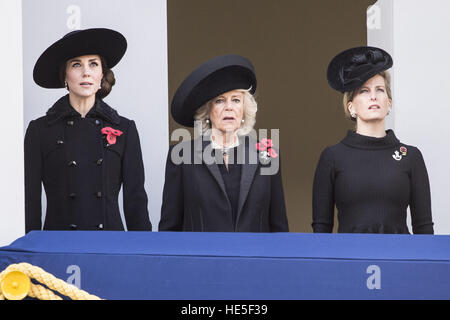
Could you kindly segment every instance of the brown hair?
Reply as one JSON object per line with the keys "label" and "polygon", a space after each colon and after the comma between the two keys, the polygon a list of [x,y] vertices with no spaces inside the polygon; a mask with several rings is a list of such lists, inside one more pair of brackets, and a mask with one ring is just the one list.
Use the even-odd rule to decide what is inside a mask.
{"label": "brown hair", "polygon": [[[101,55],[100,58],[101,61],[103,77],[101,81],[101,87],[96,93],[96,97],[100,99],[104,98],[111,92],[112,88],[115,84],[115,78],[114,74],[112,70],[108,68],[106,61]],[[65,86],[66,69],[67,63],[68,62],[66,62],[61,65],[59,75],[60,73],[60,80],[62,85]]]}
{"label": "brown hair", "polygon": [[106,60],[102,57],[100,57],[102,63],[103,77],[101,81],[101,87],[96,93],[96,97],[100,99],[104,98],[111,92],[112,88],[115,84],[115,77],[113,71],[107,67]]}
{"label": "brown hair", "polygon": [[[359,88],[352,91],[346,92],[345,91],[343,98],[343,103],[344,111],[346,118],[356,122],[356,118],[351,117],[350,113],[348,109],[348,103],[352,101],[357,93],[359,89]],[[387,95],[388,95],[389,99],[392,99],[391,84],[391,77],[389,72],[387,71],[383,71],[377,74],[381,76],[384,78],[385,82],[385,86]]]}

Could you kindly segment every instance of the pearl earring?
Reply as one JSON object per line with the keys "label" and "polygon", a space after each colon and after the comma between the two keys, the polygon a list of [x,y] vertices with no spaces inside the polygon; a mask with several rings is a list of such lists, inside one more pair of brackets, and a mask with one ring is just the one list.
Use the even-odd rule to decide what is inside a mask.
{"label": "pearl earring", "polygon": [[211,120],[207,119],[205,120],[206,124],[209,124],[211,122],[209,121]]}
{"label": "pearl earring", "polygon": [[240,121],[243,123],[246,121],[243,119]]}
{"label": "pearl earring", "polygon": [[66,79],[64,82],[64,87],[68,90],[69,90],[68,85]]}

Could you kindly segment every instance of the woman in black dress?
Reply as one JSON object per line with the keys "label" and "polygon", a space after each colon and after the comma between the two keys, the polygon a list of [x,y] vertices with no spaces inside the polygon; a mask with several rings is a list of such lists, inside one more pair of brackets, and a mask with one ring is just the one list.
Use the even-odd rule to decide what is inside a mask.
{"label": "woman in black dress", "polygon": [[161,219],[158,231],[265,232],[288,232],[288,226],[278,153],[274,150],[271,140],[264,139],[259,143],[249,135],[254,126],[257,107],[253,94],[256,89],[256,79],[253,66],[247,59],[237,55],[225,55],[213,59],[203,64],[191,73],[182,83],[175,94],[171,104],[172,116],[179,124],[193,127],[196,120],[202,134],[200,138],[189,141],[184,141],[170,148],[167,160]]}
{"label": "woman in black dress", "polygon": [[390,87],[390,77],[387,70],[393,65],[391,56],[383,50],[373,47],[357,47],[345,51],[337,55],[331,62],[328,68],[327,75],[330,86],[344,94],[344,110],[348,118],[356,123],[356,131],[348,131],[347,136],[338,144],[327,148],[322,153],[315,174],[313,190],[313,221],[312,225],[314,232],[332,232],[333,228],[335,205],[338,212],[338,232],[345,233],[409,233],[406,222],[408,205],[410,208],[413,233],[433,234],[429,180],[422,155],[418,148],[404,144],[398,140],[392,130],[385,130],[385,119],[392,109],[392,99]]}
{"label": "woman in black dress", "polygon": [[[44,116],[30,122],[25,137],[25,210],[26,232],[43,229],[48,230],[124,230],[118,204],[119,189],[123,186],[124,213],[128,230],[151,230],[147,206],[147,197],[144,187],[144,170],[138,133],[134,121],[121,116],[103,101],[110,91],[115,82],[114,74],[110,69],[120,61],[126,51],[127,43],[122,34],[112,30],[99,28],[73,31],[47,48],[36,62],[33,73],[35,82],[43,88],[66,88],[69,93],[57,101]],[[41,184],[44,184],[47,200],[47,207],[45,221],[42,228]]]}

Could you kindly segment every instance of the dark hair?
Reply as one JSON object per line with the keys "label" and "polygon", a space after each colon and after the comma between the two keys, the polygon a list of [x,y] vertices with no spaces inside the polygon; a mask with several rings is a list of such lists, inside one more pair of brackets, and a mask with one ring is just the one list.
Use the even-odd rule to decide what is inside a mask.
{"label": "dark hair", "polygon": [[100,99],[104,98],[111,92],[112,88],[115,84],[115,78],[114,74],[112,70],[108,68],[106,61],[103,57],[100,56],[101,62],[102,63],[103,77],[101,81],[101,87],[96,93],[96,97]]}
{"label": "dark hair", "polygon": [[[115,78],[114,74],[112,70],[108,68],[106,61],[101,55],[100,58],[101,61],[103,77],[101,81],[101,87],[96,93],[96,97],[100,99],[104,98],[111,92],[112,88],[115,84]],[[65,86],[66,68],[67,62],[66,62],[61,65],[60,70],[60,80],[62,85]]]}

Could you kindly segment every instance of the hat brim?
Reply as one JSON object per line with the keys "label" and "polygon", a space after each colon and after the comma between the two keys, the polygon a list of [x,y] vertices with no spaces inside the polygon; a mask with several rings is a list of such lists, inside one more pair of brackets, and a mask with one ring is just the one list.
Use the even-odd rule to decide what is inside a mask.
{"label": "hat brim", "polygon": [[194,117],[196,110],[215,97],[226,92],[238,89],[249,90],[252,95],[256,90],[257,83],[254,68],[249,60],[239,55],[225,55],[217,57],[206,62],[193,71],[181,84],[177,90],[172,100],[171,107],[172,116],[176,122],[184,126],[190,127],[194,127]]}
{"label": "hat brim", "polygon": [[127,48],[127,42],[124,36],[120,33],[113,30],[102,28],[95,28],[91,29],[73,31],[54,43],[41,54],[34,67],[33,74],[34,81],[40,86],[46,88],[63,88],[64,86],[60,78],[60,69],[63,64],[72,58],[85,55],[98,55],[103,57],[106,61],[108,68],[114,67],[122,58]]}
{"label": "hat brim", "polygon": [[[392,67],[393,63],[392,57],[385,51],[377,47],[361,46],[345,50],[334,57],[329,64],[327,70],[327,79],[330,86],[334,89],[343,93],[353,91],[360,87],[368,80],[379,73]],[[367,56],[367,55],[372,56],[376,54],[377,58],[360,63],[355,63],[355,59]]]}

